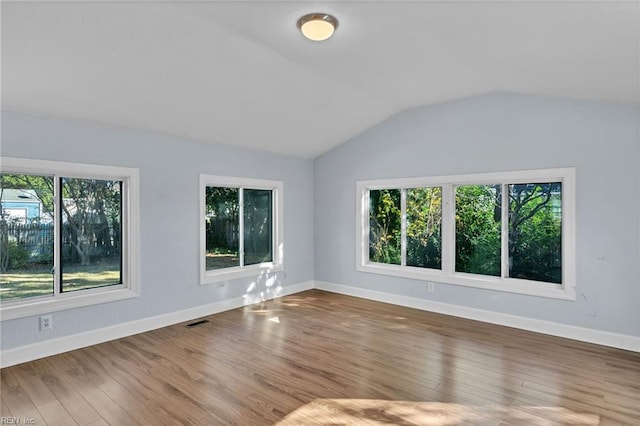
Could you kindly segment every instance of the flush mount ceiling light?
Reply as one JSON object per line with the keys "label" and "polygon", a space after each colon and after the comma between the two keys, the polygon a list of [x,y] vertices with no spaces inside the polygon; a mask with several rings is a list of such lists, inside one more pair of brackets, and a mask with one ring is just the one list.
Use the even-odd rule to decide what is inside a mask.
{"label": "flush mount ceiling light", "polygon": [[313,13],[302,16],[297,22],[297,26],[305,37],[314,41],[322,41],[328,39],[334,32],[338,25],[337,19],[332,15],[321,13]]}

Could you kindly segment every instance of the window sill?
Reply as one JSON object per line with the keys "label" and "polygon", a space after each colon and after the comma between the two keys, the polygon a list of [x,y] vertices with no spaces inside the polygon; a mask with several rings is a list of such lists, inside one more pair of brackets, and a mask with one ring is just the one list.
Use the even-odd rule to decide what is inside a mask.
{"label": "window sill", "polygon": [[226,268],[214,271],[206,271],[203,277],[201,277],[201,285],[204,285],[229,281],[242,278],[255,277],[281,271],[283,270],[283,264],[263,263],[264,264],[254,265],[243,267],[238,267]]}
{"label": "window sill", "polygon": [[575,290],[572,286],[540,282],[510,278],[492,277],[463,273],[456,273],[448,274],[442,271],[396,265],[392,265],[371,262],[357,266],[357,271],[397,277],[448,284],[527,295],[550,298],[576,301]]}
{"label": "window sill", "polygon": [[102,289],[90,290],[83,290],[82,294],[69,294],[59,295],[55,298],[46,296],[39,297],[28,301],[20,300],[4,302],[3,306],[0,309],[0,318],[2,321],[15,319],[71,309],[87,306],[100,304],[137,297],[138,293],[128,288],[123,288],[117,289],[111,288],[107,290]]}

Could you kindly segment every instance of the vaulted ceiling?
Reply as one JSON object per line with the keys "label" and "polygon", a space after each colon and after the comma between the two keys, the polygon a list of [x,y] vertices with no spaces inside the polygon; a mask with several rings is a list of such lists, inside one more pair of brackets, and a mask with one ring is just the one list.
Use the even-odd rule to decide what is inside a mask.
{"label": "vaulted ceiling", "polygon": [[[262,1],[2,2],[2,108],[86,120],[112,125],[189,137],[208,142],[233,144],[304,158],[315,157],[404,109],[499,91],[606,101],[640,102],[640,1],[320,1]],[[324,43],[303,39],[296,27],[297,18],[309,12],[329,12],[340,20],[335,36]]]}

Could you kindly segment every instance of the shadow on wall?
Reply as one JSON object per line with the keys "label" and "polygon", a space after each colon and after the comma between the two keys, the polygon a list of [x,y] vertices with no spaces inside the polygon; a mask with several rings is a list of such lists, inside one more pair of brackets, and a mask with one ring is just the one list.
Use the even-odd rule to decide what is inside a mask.
{"label": "shadow on wall", "polygon": [[365,399],[317,399],[293,411],[276,426],[311,425],[380,425],[384,424],[403,425],[448,425],[471,424],[512,424],[516,425],[549,424],[595,425],[600,423],[599,415],[579,413],[560,407],[510,406],[481,407],[450,403],[373,400]]}
{"label": "shadow on wall", "polygon": [[243,296],[245,306],[275,298],[282,295],[283,289],[282,284],[287,274],[283,271],[279,271],[275,272],[270,269],[261,269],[260,275],[248,285],[246,292]]}

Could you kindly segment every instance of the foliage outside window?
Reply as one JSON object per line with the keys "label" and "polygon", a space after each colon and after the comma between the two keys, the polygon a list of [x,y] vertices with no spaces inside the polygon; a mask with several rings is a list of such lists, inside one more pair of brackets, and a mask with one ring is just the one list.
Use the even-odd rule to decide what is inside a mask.
{"label": "foliage outside window", "polygon": [[12,318],[136,296],[135,268],[134,259],[136,242],[132,230],[137,210],[129,195],[137,188],[137,170],[115,167],[97,166],[8,158],[4,157],[0,180],[0,297],[3,319]]}
{"label": "foliage outside window", "polygon": [[508,272],[510,277],[562,284],[562,183],[557,181],[552,183],[524,184],[508,185],[509,191],[509,223],[508,227],[509,255],[509,268]]}
{"label": "foliage outside window", "polygon": [[358,223],[359,247],[358,270],[397,276],[544,296],[570,299],[574,298],[573,226],[574,168],[531,171],[357,182],[361,217]]}
{"label": "foliage outside window", "polygon": [[[369,251],[369,259],[373,262],[428,268],[441,268],[441,223],[442,219],[441,210],[442,190],[437,188],[383,189],[369,191],[369,238],[370,242]],[[402,217],[407,217],[404,224]]]}
{"label": "foliage outside window", "polygon": [[281,222],[282,182],[201,175],[201,283],[214,282],[246,276],[257,275],[264,271],[274,271],[282,269],[282,226]]}
{"label": "foliage outside window", "polygon": [[401,264],[401,208],[400,203],[401,191],[397,189],[383,189],[381,190],[371,190],[369,195],[370,199],[369,220],[370,224],[369,228],[370,240],[369,256],[372,261],[376,262],[392,264]]}
{"label": "foliage outside window", "polygon": [[407,219],[406,258],[406,266],[441,269],[441,256],[442,190],[441,186],[434,188],[411,188],[406,190],[406,215]]}
{"label": "foliage outside window", "polygon": [[494,276],[501,276],[501,221],[502,189],[501,185],[464,185],[455,188],[455,199],[456,247],[455,271]]}

